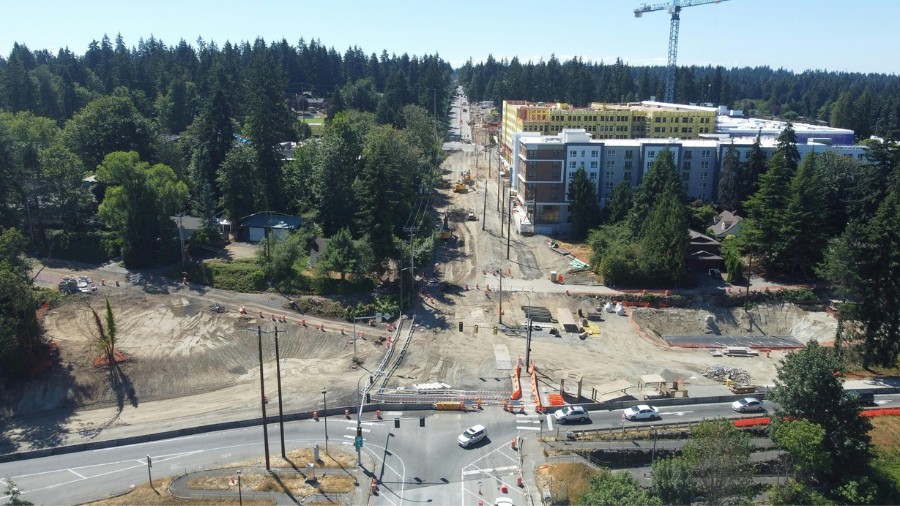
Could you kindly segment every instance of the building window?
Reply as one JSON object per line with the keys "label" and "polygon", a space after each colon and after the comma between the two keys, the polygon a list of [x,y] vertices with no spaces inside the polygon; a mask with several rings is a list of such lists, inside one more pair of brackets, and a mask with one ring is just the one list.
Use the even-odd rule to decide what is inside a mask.
{"label": "building window", "polygon": [[[625,158],[626,160],[630,160],[633,159],[633,151],[629,150],[625,152]],[[626,163],[628,163],[627,161]]]}
{"label": "building window", "polygon": [[612,181],[606,181],[604,186],[606,190],[610,190],[614,188],[614,182]]}
{"label": "building window", "polygon": [[591,157],[596,158],[599,156],[599,150],[592,150],[591,153]]}
{"label": "building window", "polygon": [[701,153],[701,157],[704,158],[710,158],[710,155],[711,151],[709,150],[703,150]]}
{"label": "building window", "polygon": [[708,177],[708,172],[701,172],[700,175],[700,179],[703,180],[707,179]]}
{"label": "building window", "polygon": [[575,150],[571,150],[569,154],[570,157],[574,157],[577,156],[577,152]]}
{"label": "building window", "polygon": [[704,191],[708,190],[707,189],[707,183],[703,182],[700,185],[700,189]]}
{"label": "building window", "polygon": [[591,161],[590,164],[590,168],[594,169],[598,168],[598,162],[596,161]]}
{"label": "building window", "polygon": [[656,152],[654,151],[649,151],[648,154],[648,158],[652,159],[655,158]]}
{"label": "building window", "polygon": [[613,160],[607,160],[606,165],[607,168],[614,168],[615,166],[615,161]]}
{"label": "building window", "polygon": [[607,150],[607,152],[606,156],[611,157],[616,156],[616,151],[614,150]]}
{"label": "building window", "polygon": [[685,151],[684,154],[684,158],[685,160],[689,160],[692,159],[692,152],[690,151]]}
{"label": "building window", "polygon": [[575,161],[571,161],[569,166],[571,169],[575,169],[576,167],[576,163]]}
{"label": "building window", "polygon": [[606,171],[605,176],[606,179],[613,179],[614,177],[614,171]]}
{"label": "building window", "polygon": [[595,172],[590,172],[589,177],[590,180],[592,181],[596,181],[597,177],[597,173]]}
{"label": "building window", "polygon": [[623,173],[623,180],[629,182],[632,180],[632,173],[629,171]]}
{"label": "building window", "polygon": [[701,169],[708,169],[709,167],[709,162],[707,161],[702,161],[701,164]]}
{"label": "building window", "polygon": [[585,150],[582,150],[581,153],[581,157],[585,157]]}
{"label": "building window", "polygon": [[684,160],[682,169],[685,171],[689,171],[691,168],[691,162],[689,161],[685,161]]}

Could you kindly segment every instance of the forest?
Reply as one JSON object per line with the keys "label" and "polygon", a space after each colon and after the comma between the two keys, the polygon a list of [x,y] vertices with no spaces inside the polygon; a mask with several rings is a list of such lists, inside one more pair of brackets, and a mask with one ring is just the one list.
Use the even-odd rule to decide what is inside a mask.
{"label": "forest", "polygon": [[[739,68],[684,66],[677,68],[675,103],[724,105],[754,117],[773,117],[855,130],[858,140],[874,136],[897,139],[900,129],[900,76],[811,70],[799,74],[769,67]],[[498,61],[489,56],[484,62],[473,63],[471,59],[458,70],[459,81],[472,101],[492,100],[498,105],[505,99],[551,102],[565,102],[578,106],[586,106],[592,102],[619,103],[655,99],[663,101],[666,67],[630,66],[619,58],[613,63],[587,62],[577,57],[561,63],[554,55],[546,61],[522,62],[517,58]]]}
{"label": "forest", "polygon": [[[39,334],[30,318],[19,318],[41,298],[21,299],[30,284],[26,255],[97,262],[119,257],[129,268],[173,264],[179,257],[178,229],[171,217],[182,212],[203,218],[206,228],[192,238],[190,248],[220,244],[213,218],[240,219],[261,210],[301,215],[304,225],[294,239],[268,248],[261,268],[253,271],[253,288],[286,280],[287,288],[310,289],[295,267],[313,235],[334,239],[319,270],[357,278],[384,271],[407,250],[405,228],[431,229],[426,197],[440,179],[441,143],[447,131],[447,104],[457,82],[472,101],[515,99],[570,102],[576,105],[639,100],[662,95],[664,68],[570,61],[470,61],[456,71],[437,55],[367,54],[355,46],[342,53],[315,40],[228,43],[180,42],[171,46],[151,37],[134,45],[104,36],[80,54],[64,48],[54,52],[16,44],[0,64],[0,226],[4,232],[4,286],[0,352],[8,372],[22,364],[10,350],[28,350]],[[897,245],[898,156],[893,144],[871,143],[870,160],[861,164],[822,155],[799,163],[788,134],[771,160],[730,161],[716,203],[685,203],[674,169],[664,156],[638,189],[618,189],[612,204],[602,212],[585,205],[578,225],[598,252],[619,251],[593,263],[609,279],[628,277],[632,283],[680,281],[683,275],[684,230],[717,209],[736,209],[748,215],[748,232],[726,259],[738,275],[746,260],[769,275],[828,279],[859,312],[847,311],[848,318],[863,322],[867,362],[890,363],[897,357],[900,327]],[[766,68],[681,67],[678,72],[677,101],[721,104],[753,114],[853,128],[861,141],[873,135],[896,140],[900,110],[900,77],[814,71],[799,74]],[[312,97],[328,102],[323,127],[313,135],[306,107]],[[425,259],[434,239],[425,232],[410,246]],[[643,250],[653,261],[639,266],[628,260]],[[591,201],[589,187],[585,189],[573,198]]]}

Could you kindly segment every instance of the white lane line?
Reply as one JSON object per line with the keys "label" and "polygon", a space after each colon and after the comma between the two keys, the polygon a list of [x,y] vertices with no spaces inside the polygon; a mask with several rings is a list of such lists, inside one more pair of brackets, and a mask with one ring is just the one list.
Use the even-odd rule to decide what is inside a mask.
{"label": "white lane line", "polygon": [[68,471],[82,479],[86,479],[86,477],[76,472],[72,469],[67,469],[67,471]]}
{"label": "white lane line", "polygon": [[539,427],[529,427],[517,426],[517,430],[539,431],[542,429]]}
{"label": "white lane line", "polygon": [[548,430],[553,430],[553,423],[552,416],[549,414],[547,414],[546,417],[548,425]]}
{"label": "white lane line", "polygon": [[[355,431],[355,427],[349,426],[346,429],[346,430],[351,431]],[[365,433],[366,432],[371,432],[371,429],[363,428],[360,430]]]}

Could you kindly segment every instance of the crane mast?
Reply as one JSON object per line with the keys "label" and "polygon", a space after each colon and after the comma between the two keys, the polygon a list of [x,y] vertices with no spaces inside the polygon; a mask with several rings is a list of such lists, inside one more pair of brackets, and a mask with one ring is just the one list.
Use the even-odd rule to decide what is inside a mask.
{"label": "crane mast", "polygon": [[728,0],[670,0],[669,2],[654,4],[643,4],[634,10],[635,17],[642,17],[643,13],[665,10],[670,13],[670,26],[665,88],[665,102],[671,103],[674,101],[678,42],[680,19],[680,12],[682,8],[722,2]]}

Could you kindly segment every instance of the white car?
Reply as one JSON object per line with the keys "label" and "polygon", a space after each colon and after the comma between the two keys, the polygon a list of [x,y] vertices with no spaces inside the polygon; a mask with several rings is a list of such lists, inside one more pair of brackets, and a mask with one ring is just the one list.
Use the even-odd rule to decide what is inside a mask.
{"label": "white car", "polygon": [[755,398],[747,397],[748,398],[743,398],[733,402],[731,406],[733,410],[740,413],[751,412],[759,412],[766,411],[761,400]]}
{"label": "white car", "polygon": [[483,440],[486,436],[486,428],[481,425],[476,425],[468,429],[458,437],[458,443],[461,447],[466,448]]}
{"label": "white car", "polygon": [[572,421],[583,421],[589,419],[589,415],[585,408],[578,406],[569,406],[558,410],[554,414],[555,419],[560,423],[566,423]]}
{"label": "white car", "polygon": [[495,506],[515,506],[511,498],[507,497],[500,497],[495,500],[494,505]]}
{"label": "white car", "polygon": [[651,420],[660,418],[658,410],[654,407],[647,405],[636,405],[623,410],[623,418],[630,421],[641,420]]}

